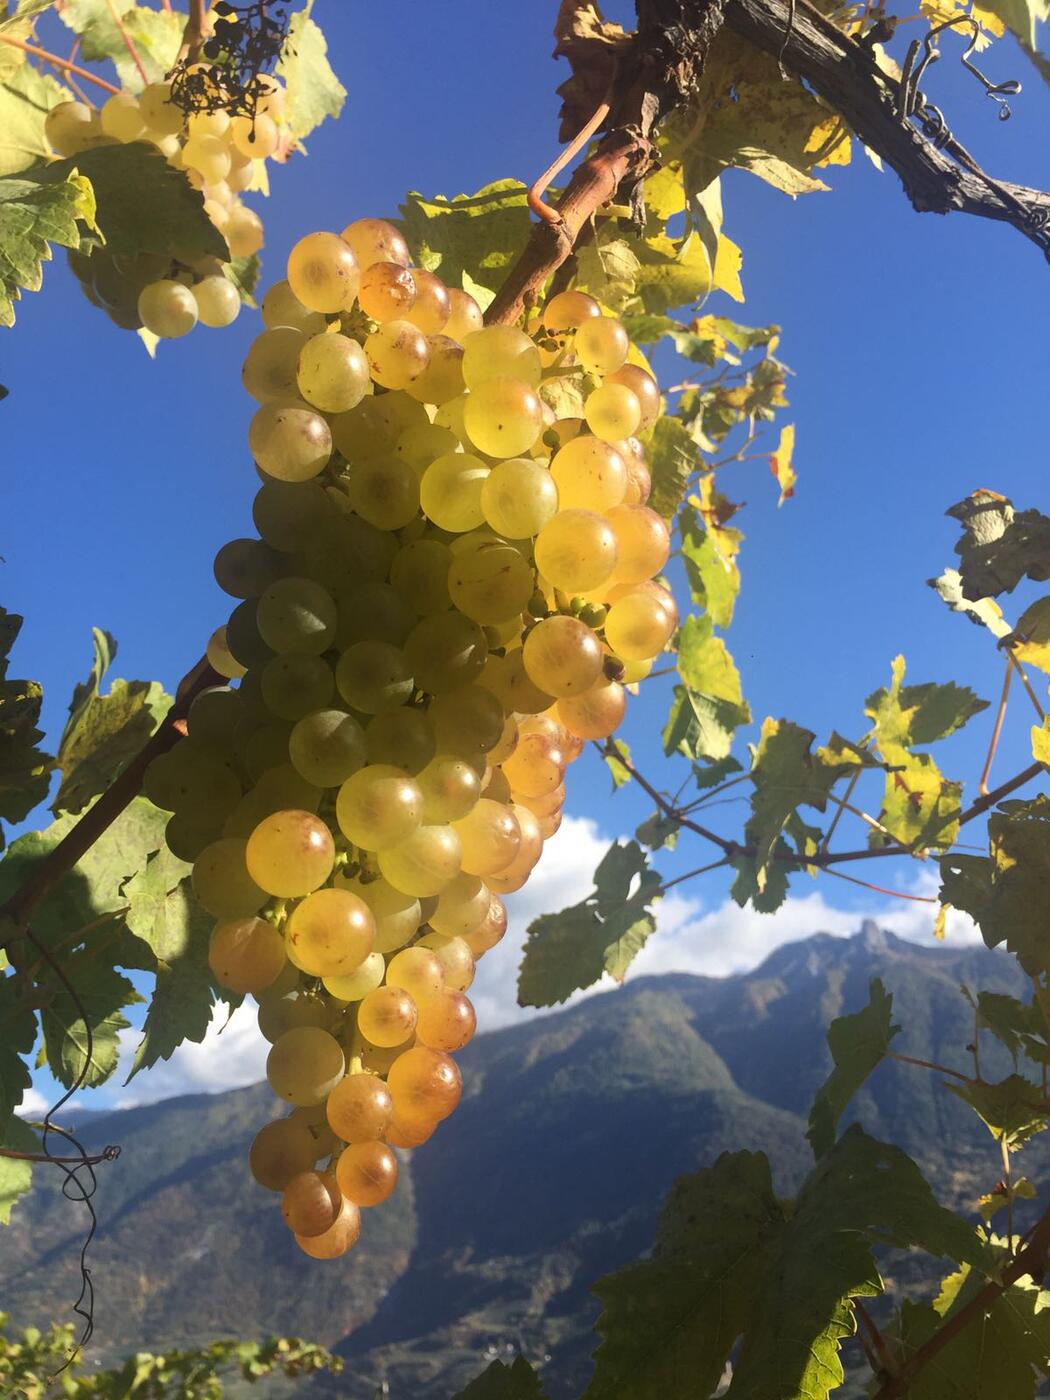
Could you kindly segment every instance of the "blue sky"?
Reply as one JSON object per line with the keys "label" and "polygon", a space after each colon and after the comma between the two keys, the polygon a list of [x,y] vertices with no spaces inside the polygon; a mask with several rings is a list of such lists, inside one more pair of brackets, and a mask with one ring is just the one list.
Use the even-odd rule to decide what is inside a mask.
{"label": "blue sky", "polygon": [[[978,629],[948,614],[923,581],[951,562],[955,531],[943,508],[979,485],[999,489],[1021,506],[1044,505],[1046,445],[1041,417],[1050,268],[1036,248],[1005,226],[958,215],[916,215],[892,173],[879,174],[858,148],[852,165],[827,176],[835,191],[793,201],[740,173],[725,178],[726,231],[744,248],[745,307],[708,303],[749,323],[782,325],[781,355],[793,369],[791,418],[797,423],[798,496],[781,509],[764,462],[735,469],[720,488],[748,505],[735,522],[745,530],[744,588],[730,640],[755,714],[788,715],[819,731],[861,732],[863,696],[887,681],[891,657],[903,650],[912,680],[957,678],[994,701],[1002,679],[999,661]],[[239,384],[239,363],[260,322],[247,313],[228,331],[197,330],[149,360],[135,336],[118,330],[86,302],[61,257],[47,267],[44,290],[19,302],[17,326],[0,340],[0,380],[12,391],[3,405],[0,601],[27,619],[13,658],[14,673],[43,681],[48,735],[60,731],[72,684],[88,670],[91,625],[107,627],[120,641],[117,674],[176,683],[229,608],[212,578],[211,559],[224,540],[249,532],[253,477],[243,441],[251,407]],[[556,151],[556,88],[565,66],[551,62],[550,7],[497,5],[488,0],[451,0],[441,7],[403,0],[393,24],[389,5],[318,2],[315,13],[350,96],[342,119],[313,134],[308,155],[273,173],[274,198],[257,202],[267,226],[263,286],[278,278],[290,245],[306,231],[394,213],[407,189],[456,194],[508,175],[529,181]],[[990,76],[1023,79],[1012,122],[1003,122],[951,57],[932,70],[927,88],[963,139],[995,175],[1050,188],[1050,94],[1011,40],[984,57]],[[581,763],[569,805],[583,832],[626,832],[649,808],[629,796],[610,808],[605,777]],[[950,745],[958,776],[977,776],[991,719]],[[626,732],[637,753],[653,755],[662,711],[641,701]],[[1023,765],[1029,716],[1015,712],[996,771],[1003,777]],[[824,901],[848,912],[872,908],[872,896],[835,881]],[[718,874],[694,890],[706,910],[719,908],[728,883]],[[733,835],[746,815],[739,805],[720,808],[710,823]],[[696,850],[660,862],[668,874],[700,863]],[[915,877],[882,861],[874,878],[891,883]]]}

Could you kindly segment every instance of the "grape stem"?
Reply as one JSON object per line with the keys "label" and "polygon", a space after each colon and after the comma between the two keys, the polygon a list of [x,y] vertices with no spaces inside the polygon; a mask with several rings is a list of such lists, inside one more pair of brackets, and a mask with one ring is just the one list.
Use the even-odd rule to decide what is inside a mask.
{"label": "grape stem", "polygon": [[121,90],[106,80],[78,65],[36,45],[7,34],[0,34],[0,42],[16,47],[66,73],[73,73],[86,80],[91,81],[111,94],[116,94]]}
{"label": "grape stem", "polygon": [[0,948],[18,940],[32,913],[59,879],[71,870],[140,792],[144,773],[153,758],[173,747],[184,733],[184,719],[194,699],[204,689],[222,683],[222,679],[203,657],[180,682],[172,705],[156,731],[97,801],[84,814],[52,851],[35,863],[28,877],[0,907],[0,929],[6,924],[14,924],[0,935]]}
{"label": "grape stem", "polygon": [[553,180],[588,142],[609,115],[612,83],[609,92],[588,121],[572,141],[534,182],[527,192],[528,207],[537,217],[560,228],[563,222],[561,214],[555,209],[545,203],[542,197]]}
{"label": "grape stem", "polygon": [[127,50],[144,84],[148,85],[150,81],[149,75],[143,63],[140,55],[124,23],[123,18],[116,4],[116,0],[106,0],[112,18],[119,32]]}

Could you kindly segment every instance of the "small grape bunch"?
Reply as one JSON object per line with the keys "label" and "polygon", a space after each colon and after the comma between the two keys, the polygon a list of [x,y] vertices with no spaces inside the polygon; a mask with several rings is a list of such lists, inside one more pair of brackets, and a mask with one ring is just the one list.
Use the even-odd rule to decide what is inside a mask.
{"label": "small grape bunch", "polygon": [[[148,770],[147,794],[171,812],[166,841],[174,854],[192,863],[195,894],[215,920],[209,963],[220,986],[257,998],[271,1088],[290,1111],[260,1129],[249,1154],[255,1180],[281,1195],[284,1217],[304,1252],[319,1259],[343,1255],[359,1238],[362,1212],[386,1200],[397,1186],[398,1150],[419,1147],[456,1108],[462,1089],[455,1057],[477,1026],[468,994],[477,961],[506,933],[505,896],[523,887],[563,818],[567,771],[588,740],[606,740],[624,720],[627,685],[642,681],[677,627],[676,603],[658,576],[669,558],[669,527],[647,504],[651,482],[640,438],[660,413],[660,391],[621,323],[576,289],[554,295],[528,328],[484,324],[477,301],[412,262],[401,233],[383,220],[359,219],[341,232],[313,232],[292,248],[286,275],[262,299],[263,329],[248,351],[241,380],[256,404],[247,439],[261,481],[252,508],[257,535],[225,544],[214,561],[217,582],[237,603],[209,643],[208,659],[231,684],[201,693],[189,711],[187,739]],[[559,418],[544,396],[547,371],[579,381],[582,415]]]}

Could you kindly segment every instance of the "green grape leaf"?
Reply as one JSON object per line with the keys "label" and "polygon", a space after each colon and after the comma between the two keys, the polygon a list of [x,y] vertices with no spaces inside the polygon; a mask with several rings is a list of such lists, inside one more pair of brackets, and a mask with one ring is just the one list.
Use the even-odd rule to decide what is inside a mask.
{"label": "green grape leaf", "polygon": [[518,1356],[510,1367],[498,1360],[493,1361],[481,1375],[477,1377],[455,1396],[452,1400],[546,1400],[546,1394],[534,1369],[522,1356]]}
{"label": "green grape leaf", "polygon": [[715,625],[724,628],[731,624],[736,600],[740,590],[740,572],[736,561],[744,536],[740,530],[719,525],[711,515],[690,504],[685,504],[679,514],[678,521],[681,538],[681,549],[692,600],[700,608],[704,609]]}
{"label": "green grape leaf", "polygon": [[957,570],[947,569],[939,577],[926,581],[953,611],[964,614],[976,625],[984,625],[999,639],[1010,634],[1011,628],[1004,618],[998,604],[991,598],[968,599],[963,592],[962,576]]}
{"label": "green grape leaf", "polygon": [[984,991],[979,992],[975,998],[966,986],[960,989],[975,1011],[978,1029],[986,1029],[1000,1041],[1010,1054],[1016,1067],[1021,1052],[1038,1064],[1050,1064],[1050,1031],[1038,1001],[1026,1004],[1009,995]]}
{"label": "green grape leaf", "polygon": [[[692,305],[702,300],[718,285],[717,264],[713,266],[708,247],[699,233],[691,231],[679,242],[662,233],[637,241],[636,252],[639,264],[635,272],[636,287],[645,311],[650,314],[663,314],[675,308]],[[723,241],[720,237],[716,246],[720,249]]]}
{"label": "green grape leaf", "polygon": [[886,1054],[892,1040],[902,1029],[891,1022],[892,997],[885,989],[881,980],[876,978],[869,983],[869,1002],[861,1011],[832,1020],[826,1036],[835,1066],[818,1092],[810,1112],[807,1136],[818,1159],[830,1151],[834,1144],[838,1123],[849,1102]]}
{"label": "green grape leaf", "polygon": [[439,274],[448,285],[460,284],[465,273],[488,289],[498,288],[509,265],[517,258],[529,235],[530,227],[525,186],[519,181],[505,179],[491,183],[471,195],[461,194],[451,199],[440,194],[429,199],[414,191],[408,194],[401,210],[400,226],[420,265]]}
{"label": "green grape leaf", "polygon": [[743,1151],[720,1156],[713,1166],[679,1179],[662,1207],[653,1256],[602,1279],[594,1288],[604,1308],[596,1327],[603,1340],[595,1354],[595,1372],[583,1400],[661,1400],[681,1393],[681,1380],[688,1375],[690,1394],[709,1395],[718,1386],[734,1343],[746,1328],[784,1227],[784,1211],[774,1195],[768,1159],[762,1154]]}
{"label": "green grape leaf", "polygon": [[683,684],[676,687],[663,738],[665,753],[681,752],[691,759],[704,758],[719,761],[728,756],[736,729],[750,721],[750,711],[742,695],[739,673],[723,639],[714,635],[710,618],[690,615],[678,633],[678,668]]}
{"label": "green grape leaf", "polygon": [[36,1041],[37,1021],[35,1013],[24,1005],[25,991],[17,978],[9,974],[0,976],[0,1024],[4,1028],[0,1039],[0,1136],[5,1132],[15,1110],[22,1101],[25,1093],[31,1087],[31,1077],[24,1058],[30,1054]]}
{"label": "green grape leaf", "polygon": [[249,257],[238,257],[223,265],[223,273],[235,285],[243,304],[253,308],[257,305],[254,294],[257,286],[261,268],[261,262],[258,256],[254,254]]}
{"label": "green grape leaf", "polygon": [[980,699],[968,688],[951,683],[939,684],[930,683],[904,686],[905,659],[899,654],[891,665],[891,686],[870,694],[865,703],[865,713],[874,722],[870,737],[881,746],[887,743],[910,747],[933,743],[957,731],[975,715],[988,708],[988,702]]}
{"label": "green grape leaf", "polygon": [[982,8],[998,17],[1017,38],[1026,51],[1037,56],[1036,43],[1036,21],[1049,18],[1044,0],[982,0]]}
{"label": "green grape leaf", "polygon": [[1009,500],[995,492],[980,490],[949,508],[947,514],[962,522],[963,534],[955,548],[960,557],[960,574],[963,597],[969,600],[982,600],[1013,590],[1025,576],[1035,581],[1050,580],[1050,518],[1035,510],[1017,512]]}
{"label": "green grape leaf", "polygon": [[[174,169],[159,150],[144,141],[102,147],[33,170],[32,174],[42,181],[64,180],[74,169],[90,180],[97,203],[97,227],[109,253],[118,256],[150,252],[169,255],[189,264],[210,256],[226,261],[230,251],[204,210],[203,196],[191,186],[184,173]],[[128,198],[128,190],[134,190],[135,198]]]}
{"label": "green grape leaf", "polygon": [[288,133],[299,141],[329,117],[336,118],[341,114],[347,93],[332,69],[327,56],[327,44],[322,31],[312,18],[313,0],[307,0],[307,4],[292,16],[286,44],[275,70],[287,85],[286,120]]}
{"label": "green grape leaf", "polygon": [[[50,75],[27,63],[22,63],[0,81],[0,176],[6,176],[23,170],[50,155],[50,147],[44,133],[46,113],[57,103],[71,98],[71,92]],[[19,51],[7,48],[11,54]]]}
{"label": "green grape leaf", "polygon": [[803,1186],[781,1234],[777,1254],[766,1272],[736,1359],[727,1400],[746,1400],[775,1395],[780,1400],[824,1400],[844,1379],[838,1349],[854,1328],[850,1298],[878,1295],[884,1287],[871,1252],[873,1243],[920,1249],[932,1255],[978,1264],[983,1256],[981,1242],[965,1221],[939,1205],[916,1164],[901,1149],[875,1141],[854,1124],[816,1165]]}
{"label": "green grape leaf", "polygon": [[1038,600],[1025,609],[1018,621],[1015,630],[1006,640],[1017,660],[1035,665],[1045,672],[1050,672],[1050,596]]}
{"label": "green grape leaf", "polygon": [[155,682],[113,680],[105,697],[100,693],[102,682],[117,652],[116,642],[111,635],[97,628],[93,629],[94,660],[88,679],[75,687],[68,720],[59,745],[56,763],[63,776],[51,808],[57,815],[63,812],[79,813],[98,795],[105,791],[117,775],[142,748],[169,709],[173,699]]}
{"label": "green grape leaf", "polygon": [[[9,1224],[12,1212],[19,1199],[30,1189],[33,1167],[31,1162],[8,1157],[0,1156],[0,1225]],[[18,1117],[12,1117],[0,1132],[0,1146],[23,1153],[40,1153],[41,1143],[36,1133]]]}
{"label": "green grape leaf", "polygon": [[633,960],[655,930],[656,922],[650,907],[660,895],[661,877],[649,867],[647,855],[636,841],[611,845],[594,874],[595,889],[583,902],[553,914],[544,915],[531,922],[519,972],[518,997],[519,1005],[550,1006],[564,1001],[575,991],[595,984],[606,972],[621,982]]}
{"label": "green grape leaf", "polygon": [[[175,64],[181,47],[186,18],[178,13],[153,10],[142,6],[132,5],[123,13],[124,24],[150,82],[162,81]],[[123,89],[137,93],[145,86],[138,67],[123,42],[112,56]]]}
{"label": "green grape leaf", "polygon": [[1046,1129],[1050,1123],[1044,1097],[1039,1086],[1016,1073],[997,1083],[946,1083],[945,1087],[968,1104],[983,1121],[995,1140],[1004,1143],[1011,1150],[1017,1151],[1032,1137]]}
{"label": "green grape leaf", "polygon": [[56,1079],[67,1088],[73,1086],[83,1073],[84,1087],[94,1087],[106,1080],[116,1068],[120,1049],[120,1033],[131,1025],[121,1013],[123,1008],[144,1001],[130,981],[109,967],[90,945],[85,950],[61,954],[62,979],[42,973],[52,984],[52,998],[40,1014],[47,1063]]}
{"label": "green grape leaf", "polygon": [[605,754],[604,760],[611,775],[614,789],[618,789],[631,781],[631,775],[623,760],[630,762],[630,750],[625,741],[618,739],[608,741],[614,752]]}
{"label": "green grape leaf", "polygon": [[[62,21],[80,40],[80,54],[86,60],[99,61],[111,58],[118,53],[127,52],[108,0],[65,0],[58,13]],[[133,0],[115,0],[113,7],[121,17],[133,7]]]}
{"label": "green grape leaf", "polygon": [[922,849],[929,847],[949,848],[958,836],[962,788],[960,783],[945,779],[933,758],[926,754],[914,754],[895,746],[884,746],[881,753],[892,771],[887,771],[880,820],[887,832],[870,829],[868,839],[873,850],[894,842]]}
{"label": "green grape leaf", "polygon": [[679,323],[671,318],[666,316],[635,312],[627,312],[621,318],[631,340],[638,345],[647,345],[654,344],[662,338],[680,329]]}
{"label": "green grape leaf", "polygon": [[1018,1200],[1032,1200],[1037,1198],[1038,1193],[1035,1187],[1027,1178],[1023,1176],[1011,1181],[1009,1187],[1002,1179],[992,1191],[979,1197],[976,1208],[988,1225],[998,1212]]}
{"label": "green grape leaf", "polygon": [[676,846],[681,826],[680,822],[658,810],[636,828],[635,836],[640,843],[651,850],[666,848],[672,850]]}
{"label": "green grape leaf", "polygon": [[648,444],[649,465],[652,479],[652,488],[648,505],[669,521],[675,516],[686,494],[691,476],[701,465],[697,445],[682,421],[673,415],[663,415],[656,420]]}
{"label": "green grape leaf", "polygon": [[[22,821],[47,794],[53,760],[36,746],[44,734],[37,728],[43,691],[37,682],[7,678],[8,656],[22,626],[22,618],[0,607],[0,819],[10,822]],[[0,828],[0,851],[5,847],[5,836]]]}
{"label": "green grape leaf", "polygon": [[619,315],[634,296],[640,262],[629,240],[612,235],[601,235],[579,249],[576,255],[577,264],[576,287],[594,297],[612,313]]}
{"label": "green grape leaf", "polygon": [[51,243],[77,249],[82,241],[79,223],[95,227],[96,204],[90,180],[72,168],[59,173],[56,165],[35,168],[0,179],[0,326],[13,326],[15,319],[14,304],[23,290],[38,291],[42,283],[42,263],[51,258]]}

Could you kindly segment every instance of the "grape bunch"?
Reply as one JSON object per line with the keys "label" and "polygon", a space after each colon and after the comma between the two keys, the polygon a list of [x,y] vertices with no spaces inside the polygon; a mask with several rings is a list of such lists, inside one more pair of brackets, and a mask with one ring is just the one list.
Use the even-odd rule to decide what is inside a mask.
{"label": "grape bunch", "polygon": [[[258,537],[227,543],[214,561],[218,584],[239,603],[208,643],[211,665],[234,684],[200,693],[188,713],[188,737],[149,768],[146,793],[170,812],[168,847],[189,862],[197,899],[215,919],[209,965],[221,986],[257,998],[270,1086],[291,1112],[261,1128],[249,1153],[252,1175],[282,1197],[284,1217],[304,1252],[320,1259],[343,1255],[359,1237],[361,1209],[383,1202],[397,1185],[397,1148],[417,1148],[458,1105],[462,1082],[453,1055],[474,1036],[475,1015],[467,995],[478,959],[506,933],[505,895],[522,888],[562,818],[566,771],[587,741],[610,737],[625,716],[625,685],[642,680],[677,627],[673,596],[655,577],[669,559],[668,525],[646,503],[651,484],[639,438],[659,414],[660,392],[620,322],[575,289],[555,294],[525,329],[484,323],[475,299],[411,263],[396,227],[364,218],[343,230],[305,236],[261,304],[265,328],[248,350],[242,382],[257,404],[247,436],[261,482],[252,509]],[[567,379],[579,384],[583,417],[556,417]]]}
{"label": "grape bunch", "polygon": [[[231,259],[250,257],[263,247],[264,235],[260,217],[240,196],[259,181],[258,163],[281,152],[285,91],[280,81],[262,74],[256,81],[265,89],[253,116],[232,116],[222,108],[186,113],[173,102],[170,83],[154,82],[137,94],[118,91],[97,111],[81,101],[60,102],[48,112],[44,127],[49,143],[60,156],[71,157],[98,146],[144,141],[154,145],[203,197],[205,212],[228,246]],[[178,338],[197,325],[224,327],[235,321],[241,306],[240,292],[218,257],[185,260],[148,252],[116,257],[101,247],[89,253],[70,252],[70,262],[87,297],[123,329],[146,329],[161,338]],[[208,82],[208,67],[198,65],[197,82]]]}

